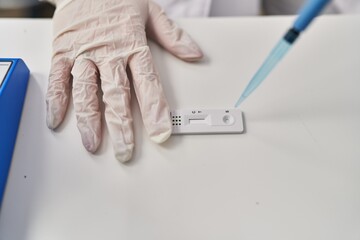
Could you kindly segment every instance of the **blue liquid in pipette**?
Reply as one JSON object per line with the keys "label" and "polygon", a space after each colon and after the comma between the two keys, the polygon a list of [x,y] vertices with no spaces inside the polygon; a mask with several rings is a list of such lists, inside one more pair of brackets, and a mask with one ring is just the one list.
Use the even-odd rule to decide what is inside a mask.
{"label": "blue liquid in pipette", "polygon": [[254,91],[269,74],[275,67],[277,64],[289,50],[292,44],[291,44],[284,39],[281,39],[280,41],[271,52],[270,54],[251,80],[242,94],[238,100],[235,105],[236,108]]}

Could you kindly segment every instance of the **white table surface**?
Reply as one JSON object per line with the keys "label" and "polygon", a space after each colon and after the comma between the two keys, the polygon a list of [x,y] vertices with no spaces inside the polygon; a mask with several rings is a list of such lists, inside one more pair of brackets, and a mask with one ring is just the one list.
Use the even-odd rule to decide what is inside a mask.
{"label": "white table surface", "polygon": [[[175,136],[161,146],[152,143],[144,131],[135,99],[133,103],[136,139],[136,149],[133,160],[128,164],[121,164],[114,158],[111,143],[106,131],[101,149],[93,156],[82,147],[73,110],[71,106],[65,121],[59,130],[52,132],[45,125],[45,95],[51,55],[51,20],[0,20],[0,57],[20,57],[25,60],[32,72],[6,192],[0,216],[0,240],[119,240],[232,239],[317,240],[360,239],[360,16],[330,16],[319,19],[304,35],[264,84],[241,105],[245,113],[246,135]],[[179,22],[203,48],[206,58],[199,64],[184,63],[152,44],[152,49],[171,108],[224,108],[233,106],[239,95],[270,50],[292,22],[293,18],[285,17],[183,20]]]}

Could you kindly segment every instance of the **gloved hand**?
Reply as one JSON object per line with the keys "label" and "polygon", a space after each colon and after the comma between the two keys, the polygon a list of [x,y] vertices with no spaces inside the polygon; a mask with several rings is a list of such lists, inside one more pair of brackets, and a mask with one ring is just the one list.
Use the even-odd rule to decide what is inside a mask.
{"label": "gloved hand", "polygon": [[47,124],[50,129],[56,129],[63,121],[68,105],[72,79],[72,94],[77,121],[83,144],[88,151],[92,153],[96,151],[101,141],[101,117],[97,95],[98,89],[98,79],[100,79],[105,107],[105,118],[114,149],[116,158],[123,163],[131,158],[134,146],[134,139],[132,127],[133,120],[130,108],[130,86],[126,70],[128,66],[131,72],[136,95],[139,103],[144,125],[151,139],[158,143],[165,141],[171,134],[171,124],[168,105],[156,71],[152,61],[152,57],[147,42],[146,34],[174,55],[186,61],[193,61],[202,58],[202,52],[189,36],[168,19],[162,9],[150,0],[55,0],[57,7],[53,20],[54,34],[52,64],[46,98],[47,110]]}

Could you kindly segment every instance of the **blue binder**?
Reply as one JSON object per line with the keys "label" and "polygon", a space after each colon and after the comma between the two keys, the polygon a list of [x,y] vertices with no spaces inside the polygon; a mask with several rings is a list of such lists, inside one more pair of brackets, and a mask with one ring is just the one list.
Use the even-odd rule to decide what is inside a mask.
{"label": "blue binder", "polygon": [[29,78],[29,70],[22,59],[6,59],[0,58],[0,207],[3,197],[10,167],[18,129],[25,97]]}

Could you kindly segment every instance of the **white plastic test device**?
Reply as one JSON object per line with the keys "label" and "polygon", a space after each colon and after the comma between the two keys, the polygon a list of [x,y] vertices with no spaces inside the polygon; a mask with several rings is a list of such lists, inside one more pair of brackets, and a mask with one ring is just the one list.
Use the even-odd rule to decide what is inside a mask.
{"label": "white plastic test device", "polygon": [[187,110],[174,110],[170,112],[171,116],[173,128],[173,134],[239,134],[244,132],[243,113],[238,109],[191,109]]}

